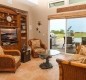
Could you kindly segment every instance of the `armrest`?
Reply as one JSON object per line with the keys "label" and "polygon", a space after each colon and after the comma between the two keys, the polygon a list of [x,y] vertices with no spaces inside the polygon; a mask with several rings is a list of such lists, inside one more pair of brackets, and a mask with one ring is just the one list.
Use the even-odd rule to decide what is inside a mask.
{"label": "armrest", "polygon": [[8,68],[15,67],[15,59],[10,55],[0,55],[0,68]]}
{"label": "armrest", "polygon": [[19,50],[4,50],[4,53],[8,55],[11,55],[16,56],[14,55],[20,56],[21,54]]}
{"label": "armrest", "polygon": [[60,59],[56,59],[57,64],[58,63],[60,63],[63,64],[61,63],[65,64],[69,64],[69,61]]}
{"label": "armrest", "polygon": [[86,64],[83,63],[71,62],[71,65],[74,66],[85,68],[86,68]]}
{"label": "armrest", "polygon": [[85,68],[86,68],[86,64],[85,64],[78,62],[71,61],[59,59],[56,59],[57,63],[61,64],[65,64],[78,67]]}
{"label": "armrest", "polygon": [[46,44],[41,43],[41,47],[45,49],[46,49],[48,48],[44,45]]}

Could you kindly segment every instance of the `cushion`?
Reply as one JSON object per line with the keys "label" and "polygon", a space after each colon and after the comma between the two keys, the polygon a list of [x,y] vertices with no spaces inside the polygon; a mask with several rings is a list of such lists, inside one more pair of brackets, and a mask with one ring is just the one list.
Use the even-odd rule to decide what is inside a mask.
{"label": "cushion", "polygon": [[36,48],[33,50],[37,53],[45,53],[45,49],[43,48]]}
{"label": "cushion", "polygon": [[71,61],[75,62],[84,63],[84,62],[86,58],[86,56],[78,54],[74,54],[71,59]]}
{"label": "cushion", "polygon": [[4,52],[1,46],[0,47],[0,55],[4,54]]}
{"label": "cushion", "polygon": [[15,60],[15,64],[16,63],[20,60],[20,56],[13,56]]}
{"label": "cushion", "polygon": [[86,46],[85,45],[81,45],[81,47],[79,53],[81,55],[86,55]]}
{"label": "cushion", "polygon": [[40,40],[31,40],[32,44],[32,45],[34,48],[39,47],[40,47]]}

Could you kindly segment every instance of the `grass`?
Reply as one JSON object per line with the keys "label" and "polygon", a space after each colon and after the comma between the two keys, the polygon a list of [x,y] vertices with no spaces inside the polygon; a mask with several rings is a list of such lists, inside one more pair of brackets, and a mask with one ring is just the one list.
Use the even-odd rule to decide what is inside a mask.
{"label": "grass", "polygon": [[64,34],[56,34],[57,38],[59,39],[64,37],[66,35]]}
{"label": "grass", "polygon": [[[84,32],[82,33],[74,33],[74,38],[77,38],[86,37],[86,33]],[[56,34],[57,38],[59,39],[64,37],[66,35],[64,34]]]}
{"label": "grass", "polygon": [[74,36],[76,38],[86,37],[86,33],[75,33]]}

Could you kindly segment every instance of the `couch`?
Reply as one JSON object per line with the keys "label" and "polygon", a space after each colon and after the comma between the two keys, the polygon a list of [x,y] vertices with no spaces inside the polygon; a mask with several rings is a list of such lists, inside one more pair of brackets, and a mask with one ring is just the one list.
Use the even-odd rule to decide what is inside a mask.
{"label": "couch", "polygon": [[86,47],[82,45],[79,45],[76,50],[77,53],[78,54],[59,54],[56,60],[59,66],[59,72],[60,72],[59,76],[59,80],[86,80]]}
{"label": "couch", "polygon": [[21,62],[20,63],[21,58],[21,54],[19,50],[6,50],[2,49],[1,45],[0,48],[0,72],[6,71],[7,73],[7,71],[11,72],[15,72],[18,67],[20,66]]}

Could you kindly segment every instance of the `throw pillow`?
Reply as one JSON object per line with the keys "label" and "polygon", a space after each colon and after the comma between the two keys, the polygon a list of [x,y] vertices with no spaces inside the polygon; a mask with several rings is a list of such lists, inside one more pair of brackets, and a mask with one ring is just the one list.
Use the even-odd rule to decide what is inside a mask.
{"label": "throw pillow", "polygon": [[39,47],[40,47],[40,40],[31,40],[32,44],[32,45],[34,48]]}
{"label": "throw pillow", "polygon": [[80,55],[86,55],[86,46],[82,45],[81,44],[81,48],[79,52]]}
{"label": "throw pillow", "polygon": [[1,46],[0,47],[0,55],[4,54],[4,52]]}

